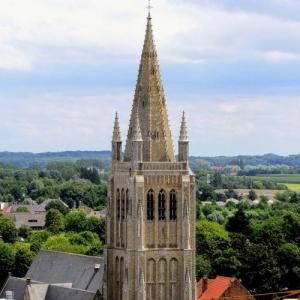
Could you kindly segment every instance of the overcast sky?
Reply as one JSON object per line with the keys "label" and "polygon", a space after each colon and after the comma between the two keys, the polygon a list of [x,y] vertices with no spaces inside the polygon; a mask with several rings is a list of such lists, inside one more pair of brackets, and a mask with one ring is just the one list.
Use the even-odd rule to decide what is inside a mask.
{"label": "overcast sky", "polygon": [[[186,110],[192,155],[220,155],[273,153],[284,154],[300,153],[300,0],[153,0],[153,27],[166,94],[176,153],[181,110]],[[0,2],[0,102],[1,106],[0,151],[24,151],[101,150],[110,148],[114,113],[118,109],[120,116],[122,133],[125,140],[146,24],[146,0],[11,0]]]}

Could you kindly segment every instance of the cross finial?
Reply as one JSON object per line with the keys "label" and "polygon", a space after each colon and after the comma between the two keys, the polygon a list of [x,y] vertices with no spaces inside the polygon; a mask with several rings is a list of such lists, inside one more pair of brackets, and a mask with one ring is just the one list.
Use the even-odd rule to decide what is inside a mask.
{"label": "cross finial", "polygon": [[148,13],[148,17],[152,16],[151,15],[151,10],[153,7],[151,5],[151,0],[148,0],[148,7],[147,5]]}

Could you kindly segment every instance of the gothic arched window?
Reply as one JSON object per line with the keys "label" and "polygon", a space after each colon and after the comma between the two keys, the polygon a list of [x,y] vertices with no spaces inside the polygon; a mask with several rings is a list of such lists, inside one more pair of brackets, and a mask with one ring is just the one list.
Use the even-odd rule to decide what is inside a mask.
{"label": "gothic arched window", "polygon": [[159,193],[158,200],[158,212],[159,220],[165,220],[166,216],[165,217],[166,207],[166,198],[165,193],[162,189]]}
{"label": "gothic arched window", "polygon": [[169,273],[170,283],[170,299],[177,299],[177,278],[179,278],[178,273],[178,262],[176,258],[172,258],[170,262],[170,266],[169,270],[170,274]]}
{"label": "gothic arched window", "polygon": [[130,202],[129,197],[129,191],[127,188],[126,193],[126,218],[128,218],[128,216],[130,213],[130,209],[129,204],[130,206],[129,200]]}
{"label": "gothic arched window", "polygon": [[119,299],[120,282],[120,270],[119,259],[120,258],[116,257],[115,262],[115,272],[116,288],[115,292],[116,294],[116,299]]}
{"label": "gothic arched window", "polygon": [[117,220],[120,220],[120,206],[121,208],[120,203],[120,192],[118,188],[117,190],[116,196],[117,204]]}
{"label": "gothic arched window", "polygon": [[172,190],[170,193],[170,204],[169,208],[170,216],[170,220],[176,220],[177,216],[177,203],[176,194],[175,190]]}
{"label": "gothic arched window", "polygon": [[119,296],[120,294],[119,299],[122,300],[123,298],[123,293],[124,277],[124,272],[125,274],[124,265],[124,259],[125,258],[121,257],[120,262],[120,285]]}
{"label": "gothic arched window", "polygon": [[147,292],[147,300],[152,300],[156,298],[155,296],[156,294],[156,264],[155,260],[151,258],[147,262]]}
{"label": "gothic arched window", "polygon": [[125,193],[124,189],[122,189],[121,194],[121,219],[124,220],[125,216]]}
{"label": "gothic arched window", "polygon": [[154,218],[154,192],[155,191],[151,190],[147,193],[147,220],[151,220],[151,222]]}
{"label": "gothic arched window", "polygon": [[166,287],[167,279],[167,263],[165,259],[163,258],[159,260],[158,265],[158,299],[161,300],[165,300],[167,297],[167,291]]}

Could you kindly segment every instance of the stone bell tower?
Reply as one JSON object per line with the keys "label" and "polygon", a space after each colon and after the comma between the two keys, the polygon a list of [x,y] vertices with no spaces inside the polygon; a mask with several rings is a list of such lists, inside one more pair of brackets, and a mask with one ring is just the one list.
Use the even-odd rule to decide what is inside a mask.
{"label": "stone bell tower", "polygon": [[171,131],[169,125],[166,103],[152,31],[151,18],[150,13],[147,19],[146,33],[130,120],[124,157],[122,157],[122,144],[118,117],[116,114],[112,144],[112,174],[110,179],[108,200],[109,204],[107,220],[107,240],[106,261],[104,279],[104,298],[110,300],[196,300],[195,261],[195,176],[190,170],[188,162],[189,150],[186,119],[183,113],[178,147],[178,160],[175,159]]}

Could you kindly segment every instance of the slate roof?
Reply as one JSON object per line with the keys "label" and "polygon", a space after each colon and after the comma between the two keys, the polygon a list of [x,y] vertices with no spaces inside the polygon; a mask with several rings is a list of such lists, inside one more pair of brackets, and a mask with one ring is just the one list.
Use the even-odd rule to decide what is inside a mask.
{"label": "slate roof", "polygon": [[[61,283],[72,283],[72,287],[78,289],[90,291],[95,293],[99,289],[101,292],[103,281],[104,261],[102,257],[98,257],[58,252],[42,250],[35,259],[25,277],[34,280],[50,284]],[[95,270],[95,265],[100,265],[99,270]]]}
{"label": "slate roof", "polygon": [[0,293],[0,298],[5,298],[6,291],[13,291],[14,295],[14,300],[24,300],[25,293],[30,293],[31,299],[38,300],[91,300],[100,299],[102,298],[97,298],[94,292],[91,292],[67,287],[59,285],[51,285],[33,281],[32,282],[29,290],[26,291],[26,279],[22,278],[10,277]]}
{"label": "slate roof", "polygon": [[3,288],[0,293],[0,298],[5,298],[6,294],[6,291],[13,291],[14,293],[14,299],[17,300],[23,300],[24,295],[26,286],[26,280],[22,278],[10,277],[4,285]]}
{"label": "slate roof", "polygon": [[48,289],[47,294],[45,300],[65,300],[69,299],[76,300],[91,300],[95,299],[95,293],[87,291],[75,289],[72,289],[60,286],[50,285]]}

